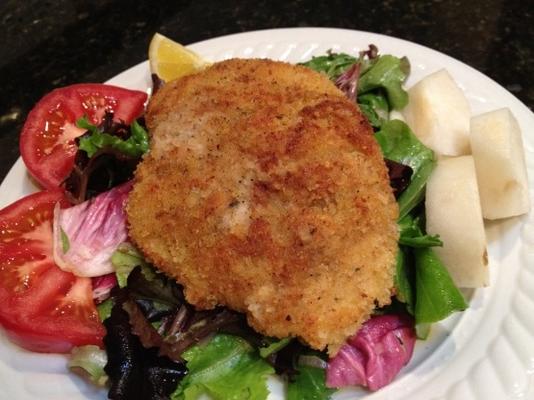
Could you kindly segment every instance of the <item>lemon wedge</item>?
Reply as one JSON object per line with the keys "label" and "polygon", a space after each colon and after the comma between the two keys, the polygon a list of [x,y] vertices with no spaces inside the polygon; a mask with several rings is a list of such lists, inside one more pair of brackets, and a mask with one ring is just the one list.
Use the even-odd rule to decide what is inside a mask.
{"label": "lemon wedge", "polygon": [[149,47],[149,60],[151,72],[158,75],[159,78],[166,82],[168,82],[204,69],[211,64],[200,56],[176,42],[158,33],[156,33],[151,40]]}

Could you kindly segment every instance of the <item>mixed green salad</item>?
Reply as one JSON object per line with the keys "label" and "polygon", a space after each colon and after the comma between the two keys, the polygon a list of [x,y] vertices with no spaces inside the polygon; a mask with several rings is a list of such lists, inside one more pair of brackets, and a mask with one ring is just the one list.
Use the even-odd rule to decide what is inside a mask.
{"label": "mixed green salad", "polygon": [[[111,382],[110,399],[153,398],[154,394],[173,399],[196,399],[204,393],[215,399],[265,399],[268,394],[266,380],[270,374],[279,373],[287,382],[287,398],[291,400],[302,399],[329,399],[336,387],[345,386],[345,381],[330,370],[347,368],[332,360],[329,364],[327,355],[307,348],[293,338],[278,340],[261,336],[248,327],[242,315],[226,309],[203,312],[194,311],[185,301],[180,287],[152,269],[135,249],[122,247],[111,256],[121,290],[98,306],[100,315],[106,326],[107,365],[101,349],[96,348],[84,354],[75,353],[69,365],[84,368],[96,382],[107,374]],[[400,210],[399,226],[400,234],[395,281],[396,295],[391,306],[376,311],[377,315],[410,315],[420,338],[425,338],[431,324],[467,307],[465,301],[431,247],[443,245],[438,236],[429,236],[425,231],[423,202],[426,182],[436,162],[433,152],[419,141],[403,121],[389,119],[390,111],[402,109],[408,103],[408,95],[402,86],[409,73],[409,60],[389,55],[379,55],[375,46],[357,56],[332,53],[314,58],[302,65],[325,74],[351,99],[357,103],[375,130],[375,136],[387,161]],[[80,120],[91,134],[83,138],[83,143],[96,143],[79,149],[98,147],[104,133]],[[376,390],[389,382],[367,382],[366,386]],[[124,335],[128,336],[128,347],[124,343]],[[331,379],[327,380],[327,370],[332,374]],[[174,364],[162,361],[173,360]]]}

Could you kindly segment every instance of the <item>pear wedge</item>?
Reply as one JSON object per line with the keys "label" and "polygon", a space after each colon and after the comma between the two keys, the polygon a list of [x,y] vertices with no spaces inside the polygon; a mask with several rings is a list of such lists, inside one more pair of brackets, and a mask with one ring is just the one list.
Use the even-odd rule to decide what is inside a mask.
{"label": "pear wedge", "polygon": [[443,247],[434,247],[435,251],[448,270],[457,287],[475,288],[489,285],[489,278],[486,245],[486,239],[482,216],[473,157],[469,155],[465,156],[439,159],[435,169],[427,182],[425,207],[426,211],[426,226],[428,234],[439,234],[443,242]]}
{"label": "pear wedge", "polygon": [[474,159],[479,187],[483,217],[487,219],[499,219],[524,214],[530,210],[530,202],[528,188],[528,181],[525,160],[525,155],[519,126],[513,115],[508,108],[504,108],[473,117],[471,121],[471,146]]}
{"label": "pear wedge", "polygon": [[406,121],[420,140],[439,155],[456,156],[470,154],[469,132],[471,112],[468,102],[463,93],[447,71],[442,69],[424,78],[408,90],[409,96],[409,103],[402,111]]}

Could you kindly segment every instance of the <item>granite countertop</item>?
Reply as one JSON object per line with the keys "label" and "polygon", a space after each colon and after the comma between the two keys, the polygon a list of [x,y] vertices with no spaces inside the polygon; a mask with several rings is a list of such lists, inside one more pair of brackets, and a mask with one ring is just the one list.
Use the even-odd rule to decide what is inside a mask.
{"label": "granite countertop", "polygon": [[176,0],[159,4],[146,0],[131,2],[120,0],[86,0],[28,1],[4,0],[0,5],[0,86],[2,90],[0,107],[0,180],[4,177],[18,156],[18,134],[28,111],[41,96],[54,88],[77,82],[102,82],[131,66],[146,59],[147,44],[155,31],[186,44],[227,34],[267,28],[320,26],[345,28],[376,32],[413,41],[443,52],[468,64],[489,76],[513,93],[530,108],[534,110],[534,11],[529,1],[518,0],[424,1],[387,0],[375,2],[331,0],[327,2],[316,0],[258,0],[254,2],[243,0]]}

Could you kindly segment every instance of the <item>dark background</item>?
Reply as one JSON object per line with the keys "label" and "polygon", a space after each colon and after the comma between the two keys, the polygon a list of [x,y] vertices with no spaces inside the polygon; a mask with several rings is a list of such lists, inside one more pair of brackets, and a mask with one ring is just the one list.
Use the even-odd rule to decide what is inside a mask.
{"label": "dark background", "polygon": [[53,88],[77,82],[102,82],[147,58],[147,47],[151,37],[157,31],[184,44],[228,34],[260,29],[287,27],[337,27],[377,32],[417,42],[450,55],[485,73],[513,93],[529,107],[534,110],[534,6],[531,0],[412,1],[404,0],[376,1],[346,1],[278,0],[269,1],[221,0],[169,1],[79,0],[36,1],[0,0],[0,181],[18,157],[18,134],[27,113],[38,99]]}

